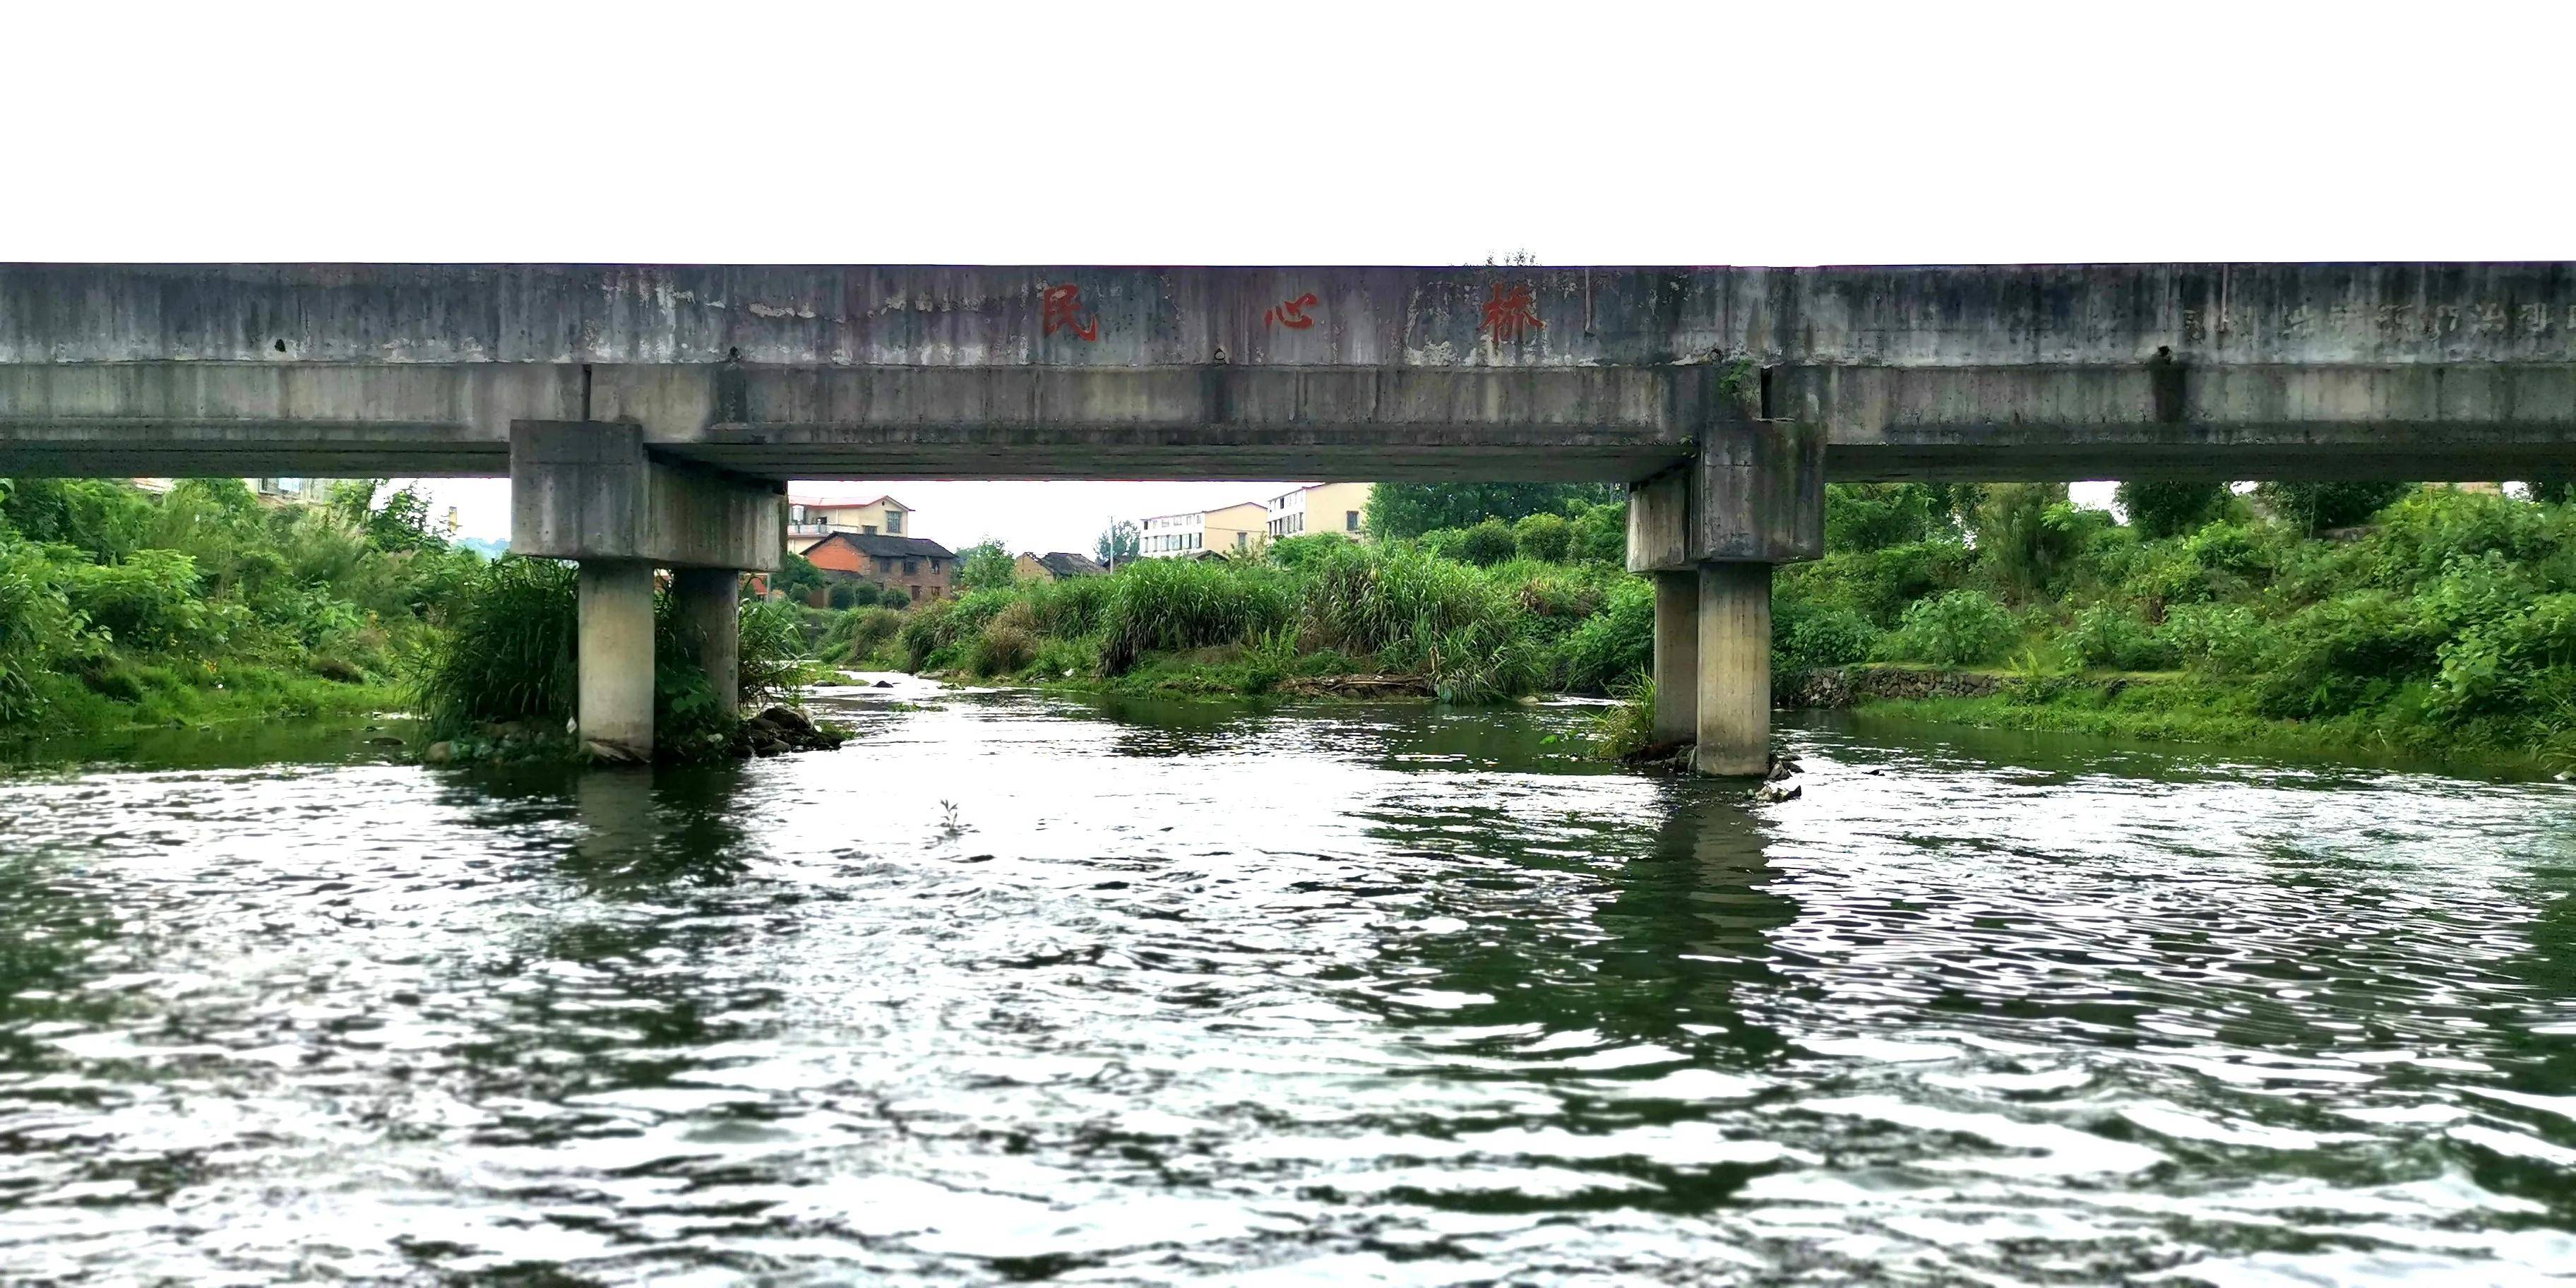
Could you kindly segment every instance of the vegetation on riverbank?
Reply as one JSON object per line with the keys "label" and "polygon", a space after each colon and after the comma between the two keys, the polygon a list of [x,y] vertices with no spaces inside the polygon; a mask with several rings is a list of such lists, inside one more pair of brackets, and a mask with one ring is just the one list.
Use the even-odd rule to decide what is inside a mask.
{"label": "vegetation on riverbank", "polygon": [[404,676],[431,636],[430,622],[483,560],[432,533],[421,498],[368,481],[337,485],[325,504],[265,505],[238,479],[184,480],[160,495],[107,479],[0,479],[0,732],[56,736],[134,726],[384,710],[401,705]]}
{"label": "vegetation on riverbank", "polygon": [[[2396,485],[2269,486],[2248,497],[2213,485],[2130,485],[2121,494],[2129,521],[2069,504],[2062,485],[1838,485],[1828,490],[1828,556],[1780,570],[1774,586],[1774,679],[1784,701],[1814,700],[1808,677],[1856,664],[1900,664],[1995,677],[1986,690],[1853,698],[1876,709],[1969,723],[2193,740],[2525,757],[2555,768],[2576,766],[2576,504],[2553,482],[2530,498]],[[432,533],[419,497],[367,483],[339,486],[326,504],[266,505],[237,480],[189,480],[158,496],[109,479],[0,481],[0,730],[56,734],[128,725],[375,710],[413,702],[436,737],[462,742],[562,729],[573,710],[574,573],[559,563],[484,559]],[[1105,578],[1003,583],[999,568],[957,599],[909,608],[747,605],[742,626],[747,700],[791,690],[801,659],[1014,681],[1168,693],[1413,692],[1469,704],[1544,692],[1636,692],[1651,651],[1652,589],[1623,569],[1624,506],[1536,485],[1508,493],[1390,492],[1370,513],[1392,528],[1460,517],[1479,505],[1549,507],[1352,543],[1333,535],[1288,538],[1246,558],[1136,561]],[[656,686],[665,747],[715,746],[736,713],[715,711],[687,641],[665,621]]]}
{"label": "vegetation on riverbank", "polygon": [[[2069,503],[2063,485],[1889,485],[1830,488],[1827,558],[1781,569],[1774,586],[1774,672],[1780,698],[1795,703],[1810,672],[1860,663],[1897,663],[1998,675],[1991,693],[1862,701],[1943,720],[2179,739],[2529,757],[2557,767],[2576,762],[2576,508],[2560,501],[2397,484],[2270,485],[2244,496],[2217,485],[2129,485],[2121,491],[2129,521]],[[1362,546],[1330,536],[1290,538],[1251,558],[1135,562],[1109,578],[993,587],[906,612],[867,609],[825,619],[818,644],[826,661],[1020,682],[1180,693],[1332,692],[1337,683],[1382,693],[1388,676],[1448,702],[1492,701],[1537,692],[1638,693],[1651,648],[1651,588],[1621,568],[1624,509],[1573,498],[1565,510],[1486,520]]]}
{"label": "vegetation on riverbank", "polygon": [[1997,485],[1971,491],[1884,485],[1834,488],[1827,558],[1782,571],[1775,586],[1775,681],[1785,695],[1812,669],[1878,659],[2001,672],[2008,680],[1989,696],[1920,698],[1881,708],[1970,723],[2206,741],[2262,741],[2309,747],[2525,755],[2557,768],[2576,763],[2576,505],[2402,484],[2265,488],[2251,499],[2211,485],[2123,489],[2132,522],[2067,504],[2062,485]]}
{"label": "vegetation on riverbank", "polygon": [[898,613],[862,610],[841,618],[826,637],[824,660],[1026,682],[1184,693],[1265,693],[1300,680],[1400,676],[1447,702],[1482,702],[1544,691],[1606,692],[1643,669],[1651,641],[1651,590],[1619,567],[1623,507],[1582,504],[1574,514],[1545,513],[1428,534],[1421,540],[1358,545],[1332,534],[1281,539],[1251,558],[1134,561],[1109,577],[1013,583]]}

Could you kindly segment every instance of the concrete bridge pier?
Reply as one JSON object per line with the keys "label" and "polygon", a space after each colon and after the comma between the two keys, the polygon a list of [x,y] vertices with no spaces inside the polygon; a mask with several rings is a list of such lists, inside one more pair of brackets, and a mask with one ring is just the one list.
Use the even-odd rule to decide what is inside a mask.
{"label": "concrete bridge pier", "polygon": [[695,635],[711,686],[729,704],[739,699],[738,573],[776,569],[783,551],[785,508],[781,486],[654,458],[643,445],[641,426],[615,423],[517,421],[511,432],[512,551],[580,562],[577,725],[584,741],[602,758],[648,760],[653,750],[654,573],[670,568],[675,609],[683,630]]}
{"label": "concrete bridge pier", "polygon": [[1774,564],[1821,556],[1823,544],[1823,431],[1797,422],[1752,420],[1719,424],[1703,435],[1694,461],[1630,488],[1629,568],[1653,575],[1656,587],[1653,736],[1659,742],[1689,740],[1698,772],[1714,775],[1760,775],[1769,758],[1771,583]]}

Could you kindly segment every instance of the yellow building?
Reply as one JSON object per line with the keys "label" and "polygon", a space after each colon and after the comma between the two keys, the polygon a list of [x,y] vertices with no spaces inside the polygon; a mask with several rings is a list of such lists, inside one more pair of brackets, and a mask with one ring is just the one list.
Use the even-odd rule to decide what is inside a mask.
{"label": "yellow building", "polygon": [[1339,533],[1353,540],[1366,540],[1365,511],[1373,483],[1323,483],[1299,487],[1270,500],[1265,507],[1266,534],[1274,538],[1325,532]]}
{"label": "yellow building", "polygon": [[1208,552],[1241,553],[1257,548],[1266,538],[1266,508],[1259,502],[1244,502],[1209,510],[1156,516],[1145,519],[1140,526],[1140,556],[1152,558],[1190,557]]}
{"label": "yellow building", "polygon": [[817,537],[839,532],[864,535],[911,536],[910,508],[888,495],[866,500],[790,496],[787,533],[791,537]]}

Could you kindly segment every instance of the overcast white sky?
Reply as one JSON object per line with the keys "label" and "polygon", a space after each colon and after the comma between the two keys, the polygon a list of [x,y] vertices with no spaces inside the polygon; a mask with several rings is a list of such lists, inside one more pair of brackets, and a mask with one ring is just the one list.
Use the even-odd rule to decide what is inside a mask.
{"label": "overcast white sky", "polygon": [[[2567,137],[2576,109],[2568,6],[2532,4],[1682,4],[1560,3],[816,4],[112,4],[15,6],[0,89],[0,259],[1138,263],[1463,263],[1526,248],[1547,264],[2576,258]],[[996,534],[1017,548],[1085,548],[1104,520],[1259,495],[1260,485],[895,485],[929,534],[954,544]],[[447,484],[471,535],[506,531],[500,484]]]}

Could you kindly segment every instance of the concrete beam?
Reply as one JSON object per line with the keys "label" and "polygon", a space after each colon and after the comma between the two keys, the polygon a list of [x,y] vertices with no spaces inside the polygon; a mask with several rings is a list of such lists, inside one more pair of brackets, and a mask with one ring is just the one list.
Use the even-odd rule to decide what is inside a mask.
{"label": "concrete beam", "polygon": [[513,428],[510,457],[513,513],[512,548],[515,553],[566,559],[640,561],[650,565],[745,570],[775,570],[783,552],[785,510],[782,488],[652,459],[637,426],[571,422],[521,422]]}
{"label": "concrete beam", "polygon": [[1817,427],[1777,420],[1714,425],[1703,432],[1701,454],[1694,462],[1630,487],[1628,521],[1628,566],[1631,572],[1679,572],[1716,560],[1783,562],[1820,557],[1823,551],[1823,435]]}
{"label": "concrete beam", "polygon": [[1823,426],[1835,478],[2298,477],[2501,478],[2576,467],[2576,264],[2029,265],[1946,268],[1237,268],[503,265],[0,265],[0,473],[307,474],[493,472],[515,421],[626,421],[671,457],[757,476],[1649,479],[1685,457],[1706,427],[1747,418]]}

